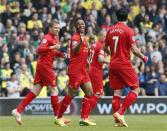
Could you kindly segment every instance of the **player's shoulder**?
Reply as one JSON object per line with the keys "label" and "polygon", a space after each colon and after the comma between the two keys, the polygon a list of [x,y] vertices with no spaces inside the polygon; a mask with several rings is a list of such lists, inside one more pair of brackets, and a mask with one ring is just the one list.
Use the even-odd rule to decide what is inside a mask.
{"label": "player's shoulder", "polygon": [[47,34],[43,36],[41,40],[41,43],[45,44],[48,43],[52,43],[53,39],[53,37],[51,35]]}
{"label": "player's shoulder", "polygon": [[111,25],[108,30],[107,32],[110,32],[114,27],[115,29],[115,24],[113,25]]}
{"label": "player's shoulder", "polygon": [[76,33],[72,35],[71,40],[74,41],[76,40],[77,42],[80,38],[80,36]]}
{"label": "player's shoulder", "polygon": [[125,27],[126,32],[132,34],[130,33],[134,33],[134,31],[131,27],[127,26],[126,25],[126,29]]}
{"label": "player's shoulder", "polygon": [[48,34],[47,34],[43,36],[42,39],[43,41],[43,39],[47,40],[47,41],[52,39],[52,37]]}
{"label": "player's shoulder", "polygon": [[91,45],[91,49],[92,49],[96,48],[96,44],[95,43]]}
{"label": "player's shoulder", "polygon": [[96,48],[101,49],[103,44],[102,41],[98,41],[96,44]]}

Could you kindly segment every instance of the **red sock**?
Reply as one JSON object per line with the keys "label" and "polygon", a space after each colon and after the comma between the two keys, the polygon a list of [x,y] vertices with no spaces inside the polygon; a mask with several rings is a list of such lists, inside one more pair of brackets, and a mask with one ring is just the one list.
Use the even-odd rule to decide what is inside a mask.
{"label": "red sock", "polygon": [[59,109],[58,96],[52,96],[51,94],[51,102],[54,114],[56,117],[58,114]]}
{"label": "red sock", "polygon": [[97,103],[99,99],[99,97],[98,97],[94,95],[94,96],[91,97],[91,103],[90,112],[94,109],[97,104]]}
{"label": "red sock", "polygon": [[32,92],[29,92],[22,101],[17,108],[17,110],[19,113],[23,113],[22,112],[27,105],[37,96]]}
{"label": "red sock", "polygon": [[124,115],[125,111],[130,107],[130,104],[131,106],[136,99],[137,98],[137,94],[132,91],[131,91],[125,98],[121,107],[119,110],[119,113],[122,115]]}
{"label": "red sock", "polygon": [[90,114],[91,102],[91,97],[93,96],[85,96],[82,101],[82,105],[81,114],[81,119],[85,119],[88,118],[89,112]]}
{"label": "red sock", "polygon": [[60,108],[59,109],[58,118],[61,118],[66,110],[68,106],[71,102],[72,99],[74,99],[70,96],[65,96],[62,101],[61,104]]}
{"label": "red sock", "polygon": [[112,103],[112,107],[113,113],[117,112],[119,110],[120,106],[120,96],[113,96]]}

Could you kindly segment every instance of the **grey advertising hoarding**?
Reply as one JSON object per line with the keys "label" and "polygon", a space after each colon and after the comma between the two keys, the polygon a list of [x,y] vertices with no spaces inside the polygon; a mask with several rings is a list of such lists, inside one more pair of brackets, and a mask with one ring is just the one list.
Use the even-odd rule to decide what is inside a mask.
{"label": "grey advertising hoarding", "polygon": [[[139,97],[137,100],[130,108],[126,113],[129,114],[167,114],[167,97],[161,97],[155,98],[157,97],[151,97],[147,98]],[[53,113],[52,107],[50,103],[50,99],[48,98],[37,98],[25,108],[24,115],[52,115]],[[101,99],[100,100],[95,108],[92,113],[92,114],[101,115],[107,115],[112,113],[112,108],[111,101],[112,97],[105,97]],[[19,104],[22,99],[14,99],[0,98],[0,115],[10,115],[12,109],[13,109]],[[82,100],[81,98],[75,98],[70,105],[66,111],[65,114],[71,115],[73,114],[77,115],[80,114],[80,111]]]}

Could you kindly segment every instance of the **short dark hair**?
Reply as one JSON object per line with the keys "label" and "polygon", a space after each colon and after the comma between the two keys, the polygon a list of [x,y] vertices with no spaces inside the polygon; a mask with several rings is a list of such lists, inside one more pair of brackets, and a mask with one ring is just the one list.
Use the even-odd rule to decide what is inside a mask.
{"label": "short dark hair", "polygon": [[124,8],[120,8],[116,13],[117,19],[119,21],[126,21],[128,17],[128,13],[129,13],[128,9]]}
{"label": "short dark hair", "polygon": [[13,75],[16,75],[15,71],[14,73],[13,71],[11,74],[11,78]]}
{"label": "short dark hair", "polygon": [[78,17],[77,19],[76,17],[74,24],[75,22],[75,26],[76,26],[78,21],[81,20],[85,21],[80,17]]}
{"label": "short dark hair", "polygon": [[59,21],[56,19],[52,20],[49,24],[49,28],[52,28],[54,24],[59,24]]}

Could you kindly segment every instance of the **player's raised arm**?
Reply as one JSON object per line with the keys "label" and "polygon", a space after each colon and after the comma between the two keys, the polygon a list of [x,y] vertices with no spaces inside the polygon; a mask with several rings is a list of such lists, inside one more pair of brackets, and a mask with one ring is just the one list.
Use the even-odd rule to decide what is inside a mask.
{"label": "player's raised arm", "polygon": [[59,36],[60,26],[58,21],[54,20],[51,24],[50,22],[48,35],[45,36],[42,40],[37,50],[39,54],[43,54],[47,53],[52,50],[56,50],[60,48],[60,45],[58,43],[54,43],[57,41],[53,41],[52,38],[52,37],[56,37],[58,39]]}
{"label": "player's raised arm", "polygon": [[[72,40],[71,44],[72,44],[72,50],[73,50],[74,54],[77,54],[79,52],[79,50],[82,44],[82,40],[80,40],[80,42],[78,42],[77,40]],[[80,38],[81,39],[81,38]]]}
{"label": "player's raised arm", "polygon": [[49,51],[50,51],[48,44],[48,43],[47,39],[44,38],[41,42],[37,50],[38,54],[47,53]]}
{"label": "player's raised arm", "polygon": [[148,60],[148,57],[142,54],[138,48],[137,49],[136,44],[133,44],[131,50],[135,56],[139,57],[141,59],[145,62],[149,61]]}
{"label": "player's raised arm", "polygon": [[[100,63],[104,63],[109,64],[109,60],[108,62],[105,58],[105,54],[101,55],[98,56],[98,60]],[[103,50],[103,52],[104,52],[104,51]]]}
{"label": "player's raised arm", "polygon": [[78,37],[77,40],[72,40],[71,45],[72,43],[72,49],[75,55],[76,54],[78,53],[83,42],[83,38],[82,37],[84,36],[85,30],[85,24],[83,20],[81,19],[83,18],[79,18],[76,20],[75,27],[76,25],[76,30],[79,35],[79,39]]}
{"label": "player's raised arm", "polygon": [[52,50],[59,49],[60,47],[60,45],[58,44],[52,46],[48,46],[47,40],[45,39],[43,39],[40,45],[37,50],[39,54],[42,54],[47,53]]}
{"label": "player's raised arm", "polygon": [[68,57],[67,53],[59,52],[61,51],[56,50],[55,52],[55,56],[58,57],[67,58]]}
{"label": "player's raised arm", "polygon": [[108,44],[109,46],[109,30],[106,35],[105,42],[104,46],[103,44],[103,50],[108,54],[106,55],[110,55],[110,52]]}

